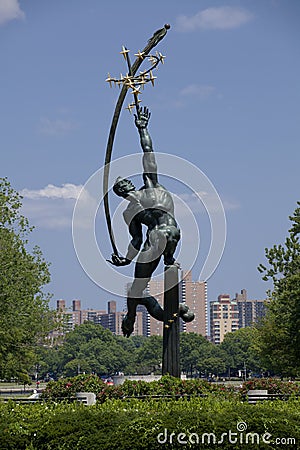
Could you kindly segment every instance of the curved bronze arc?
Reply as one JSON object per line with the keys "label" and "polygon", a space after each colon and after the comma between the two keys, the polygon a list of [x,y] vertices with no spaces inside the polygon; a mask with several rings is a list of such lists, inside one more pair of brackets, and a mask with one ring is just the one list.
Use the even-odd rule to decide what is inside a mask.
{"label": "curved bronze arc", "polygon": [[[123,85],[115,109],[111,125],[106,149],[105,162],[103,177],[103,194],[104,208],[108,230],[113,251],[114,254],[119,255],[115,242],[110,215],[108,192],[109,173],[112,151],[117,125],[121,111],[127,92],[127,86]],[[170,27],[169,25],[165,25],[163,28],[155,32],[149,40],[142,53],[148,54],[164,37]],[[131,67],[131,74],[133,77],[144,60],[141,58],[137,58]]]}

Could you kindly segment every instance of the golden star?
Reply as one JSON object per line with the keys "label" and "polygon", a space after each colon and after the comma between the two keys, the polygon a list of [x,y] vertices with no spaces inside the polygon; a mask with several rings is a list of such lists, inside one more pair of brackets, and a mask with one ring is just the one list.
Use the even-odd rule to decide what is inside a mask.
{"label": "golden star", "polygon": [[162,64],[164,64],[164,59],[167,57],[161,54],[163,53],[157,52],[156,52],[156,54]]}
{"label": "golden star", "polygon": [[112,87],[112,82],[115,82],[115,79],[111,78],[110,73],[108,73],[108,77],[105,81],[109,83],[110,87]]}
{"label": "golden star", "polygon": [[124,109],[127,109],[131,115],[132,112],[132,109],[134,109],[135,105],[134,103],[130,103],[132,104],[128,104],[128,106]]}
{"label": "golden star", "polygon": [[137,54],[134,55],[138,57],[138,58],[143,60],[144,58],[144,56],[145,52],[140,52],[140,49]]}
{"label": "golden star", "polygon": [[152,70],[151,72],[150,70],[149,79],[151,82],[153,87],[154,85],[154,80],[158,77],[153,76]]}
{"label": "golden star", "polygon": [[129,52],[128,48],[127,50],[123,45],[122,47],[122,51],[119,53],[122,54],[125,60],[127,59],[127,55]]}
{"label": "golden star", "polygon": [[144,90],[144,85],[145,85],[147,81],[146,82],[145,76],[141,77],[138,77],[138,83]]}
{"label": "golden star", "polygon": [[148,81],[147,76],[147,71],[142,71],[144,72],[140,72],[140,74],[136,77],[136,81],[139,85],[143,85]]}
{"label": "golden star", "polygon": [[122,80],[123,83],[129,87],[132,87],[133,82],[132,81],[132,77],[127,74]]}
{"label": "golden star", "polygon": [[132,92],[130,93],[138,95],[141,94],[140,90],[133,85],[132,88]]}
{"label": "golden star", "polygon": [[150,56],[150,58],[149,58],[152,65],[153,65],[157,64],[157,60],[154,56]]}

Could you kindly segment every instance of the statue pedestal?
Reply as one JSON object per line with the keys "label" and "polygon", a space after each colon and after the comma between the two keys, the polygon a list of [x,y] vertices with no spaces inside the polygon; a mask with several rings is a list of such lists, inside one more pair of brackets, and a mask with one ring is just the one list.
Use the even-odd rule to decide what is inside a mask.
{"label": "statue pedestal", "polygon": [[179,344],[179,297],[178,274],[178,267],[173,265],[171,266],[166,266],[164,274],[164,314],[163,337],[163,356],[162,375],[168,374],[175,377],[180,377],[180,367]]}

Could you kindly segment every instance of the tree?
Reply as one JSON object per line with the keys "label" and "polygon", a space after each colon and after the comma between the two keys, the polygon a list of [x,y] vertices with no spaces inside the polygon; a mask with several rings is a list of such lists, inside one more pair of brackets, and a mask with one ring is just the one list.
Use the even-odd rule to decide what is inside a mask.
{"label": "tree", "polygon": [[205,356],[201,359],[200,363],[201,367],[201,371],[207,375],[212,374],[218,375],[225,374],[228,367],[228,356],[227,354],[220,345],[210,344],[207,351]]}
{"label": "tree", "polygon": [[257,347],[266,368],[282,375],[291,376],[297,375],[300,371],[300,245],[299,241],[300,227],[300,207],[297,207],[293,215],[288,218],[293,222],[284,244],[275,245],[270,249],[265,249],[265,254],[269,264],[268,268],[261,263],[258,269],[263,275],[264,280],[272,279],[274,288],[272,292],[269,292],[270,301],[266,316],[262,323],[258,328],[258,338],[256,342]]}
{"label": "tree", "polygon": [[201,365],[206,375],[206,376],[224,374],[226,370],[226,364],[224,360],[224,359],[217,357],[210,356],[201,360]]}
{"label": "tree", "polygon": [[134,355],[134,345],[127,342],[125,338],[119,336],[115,336],[110,330],[104,329],[101,325],[90,322],[85,322],[67,334],[62,345],[58,347],[56,351],[58,360],[53,359],[53,354],[50,348],[48,353],[40,354],[46,370],[57,375],[74,376],[81,372],[90,373],[96,373],[100,375],[107,374],[112,374],[118,372],[128,372],[128,367],[133,367]]}
{"label": "tree", "polygon": [[28,247],[29,243],[28,239],[33,228],[29,226],[29,222],[20,212],[22,205],[22,198],[11,186],[7,178],[0,178],[0,378],[11,378],[28,371],[34,360],[34,349],[37,342],[48,332],[52,325],[51,314],[49,310],[49,296],[43,292],[43,287],[50,281],[49,264],[44,260],[40,248],[36,246],[29,252]]}
{"label": "tree", "polygon": [[226,365],[229,373],[229,369],[235,371],[247,369],[249,371],[256,372],[260,372],[262,367],[255,347],[254,342],[257,331],[254,327],[245,327],[247,328],[242,328],[234,332],[226,334],[223,341],[219,347],[226,353]]}
{"label": "tree", "polygon": [[180,337],[180,351],[181,367],[184,372],[193,375],[194,370],[205,370],[202,366],[201,362],[206,358],[210,351],[212,344],[207,341],[203,336],[195,333],[182,333]]}
{"label": "tree", "polygon": [[146,374],[157,371],[161,367],[162,363],[163,340],[161,336],[154,336],[149,337],[145,339],[142,346],[138,347],[136,352],[135,363],[135,371],[140,374]]}

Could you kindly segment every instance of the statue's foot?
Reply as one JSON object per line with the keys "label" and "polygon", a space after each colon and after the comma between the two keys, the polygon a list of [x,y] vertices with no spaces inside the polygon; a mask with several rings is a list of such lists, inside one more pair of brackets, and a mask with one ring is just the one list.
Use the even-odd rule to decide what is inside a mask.
{"label": "statue's foot", "polygon": [[129,337],[132,333],[134,329],[134,325],[135,319],[129,318],[127,314],[126,314],[122,321],[122,326],[121,326],[124,337]]}
{"label": "statue's foot", "polygon": [[194,314],[185,303],[180,303],[179,306],[179,315],[185,323],[186,322],[190,322],[194,320],[195,316]]}
{"label": "statue's foot", "polygon": [[164,264],[167,266],[174,266],[178,268],[179,269],[181,269],[180,263],[178,262],[173,258],[164,258]]}

